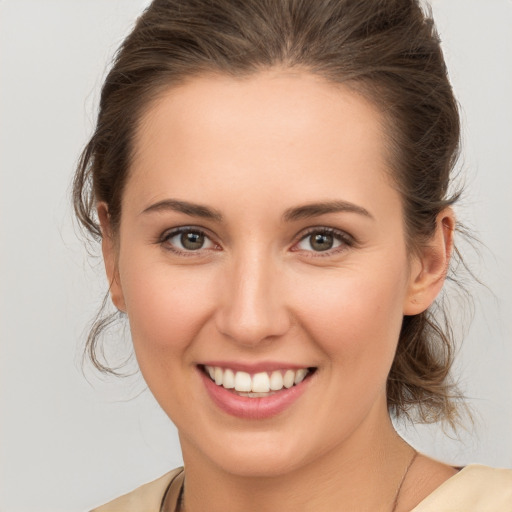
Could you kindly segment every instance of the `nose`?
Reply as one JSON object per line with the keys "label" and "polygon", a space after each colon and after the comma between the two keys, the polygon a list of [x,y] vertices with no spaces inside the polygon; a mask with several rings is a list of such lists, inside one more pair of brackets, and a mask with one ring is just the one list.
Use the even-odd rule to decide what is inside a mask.
{"label": "nose", "polygon": [[250,347],[255,347],[284,335],[290,327],[291,322],[284,298],[282,272],[272,260],[259,254],[253,254],[236,261],[226,269],[223,278],[221,297],[216,314],[216,324],[218,331],[238,344]]}

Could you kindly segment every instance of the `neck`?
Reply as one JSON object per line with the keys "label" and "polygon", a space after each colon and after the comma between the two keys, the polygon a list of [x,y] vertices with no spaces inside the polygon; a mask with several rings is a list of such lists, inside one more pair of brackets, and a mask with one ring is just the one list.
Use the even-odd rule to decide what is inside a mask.
{"label": "neck", "polygon": [[184,503],[184,512],[197,512],[207,510],[214,512],[245,512],[275,510],[282,512],[320,510],[327,512],[343,510],[371,510],[375,512],[391,512],[399,484],[413,452],[411,448],[397,435],[386,413],[386,422],[364,424],[347,439],[331,450],[307,464],[269,477],[242,476],[229,472],[201,456],[182,439],[182,443],[186,472]]}

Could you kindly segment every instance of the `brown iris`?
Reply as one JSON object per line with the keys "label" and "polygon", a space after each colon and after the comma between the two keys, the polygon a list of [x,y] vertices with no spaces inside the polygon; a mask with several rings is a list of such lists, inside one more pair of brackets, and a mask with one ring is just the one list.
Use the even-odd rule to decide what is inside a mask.
{"label": "brown iris", "polygon": [[326,233],[317,233],[310,236],[310,244],[312,248],[316,251],[325,251],[330,249],[333,247],[334,239],[333,235]]}
{"label": "brown iris", "polygon": [[183,247],[188,250],[197,250],[202,248],[204,244],[205,238],[204,234],[197,232],[183,232],[180,237],[180,241]]}

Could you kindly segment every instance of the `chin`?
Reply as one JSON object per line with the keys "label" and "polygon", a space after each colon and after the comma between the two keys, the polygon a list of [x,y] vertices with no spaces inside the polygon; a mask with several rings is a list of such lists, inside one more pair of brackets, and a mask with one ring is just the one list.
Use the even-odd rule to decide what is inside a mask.
{"label": "chin", "polygon": [[303,461],[290,459],[290,457],[275,453],[271,454],[263,453],[242,456],[238,453],[231,457],[224,457],[218,466],[225,472],[241,477],[256,478],[274,478],[291,473],[304,466]]}
{"label": "chin", "polygon": [[[240,432],[230,436],[232,440],[228,443],[221,437],[207,446],[203,445],[204,450],[201,459],[206,455],[212,464],[224,472],[241,477],[262,478],[272,478],[286,475],[294,472],[313,462],[317,457],[321,456],[322,446],[308,446],[303,441],[303,436],[291,435],[282,431],[282,435],[278,435],[274,432],[244,434]],[[186,465],[186,449],[184,455]]]}

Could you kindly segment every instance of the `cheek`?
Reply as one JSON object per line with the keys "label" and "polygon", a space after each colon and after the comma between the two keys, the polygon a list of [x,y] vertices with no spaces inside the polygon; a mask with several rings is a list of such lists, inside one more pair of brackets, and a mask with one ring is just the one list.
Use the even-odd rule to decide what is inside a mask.
{"label": "cheek", "polygon": [[[204,270],[197,268],[192,271],[186,267],[172,267],[164,263],[153,261],[147,264],[131,261],[125,268],[121,268],[122,284],[134,347],[143,374],[145,367],[151,368],[151,361],[181,361],[186,364],[187,360],[181,357],[211,313],[213,301]],[[164,356],[175,356],[179,354],[181,358]]]}
{"label": "cheek", "polygon": [[403,303],[406,285],[404,273],[398,265],[396,271],[383,273],[360,272],[353,270],[340,272],[338,276],[330,276],[303,290],[302,296],[307,298],[299,307],[308,314],[302,315],[304,328],[308,331],[311,338],[316,340],[322,350],[327,353],[331,362],[346,367],[349,372],[358,369],[382,368],[387,375],[386,365],[391,365],[399,335],[403,317]]}

